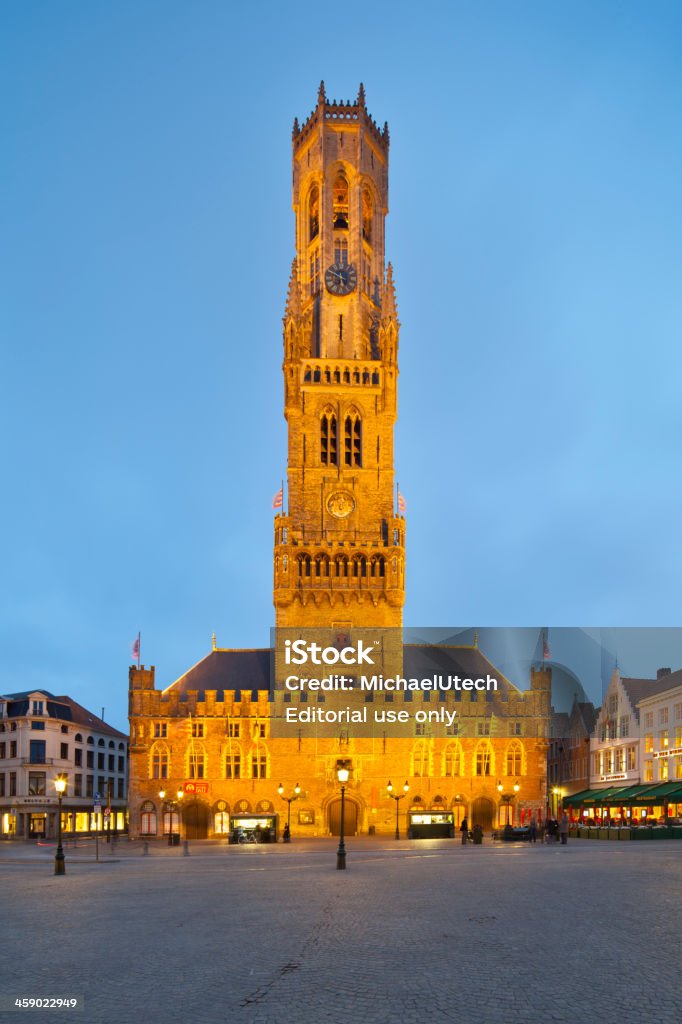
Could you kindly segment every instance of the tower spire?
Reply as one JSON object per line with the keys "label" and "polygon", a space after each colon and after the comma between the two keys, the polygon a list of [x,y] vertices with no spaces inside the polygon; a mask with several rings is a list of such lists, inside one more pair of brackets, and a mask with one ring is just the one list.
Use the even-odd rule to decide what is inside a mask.
{"label": "tower spire", "polygon": [[325,89],[325,85],[324,80],[321,80],[318,91],[318,105],[324,105],[327,101]]}
{"label": "tower spire", "polygon": [[360,82],[358,93],[356,101],[356,105],[362,108],[365,108],[366,104],[364,84]]}

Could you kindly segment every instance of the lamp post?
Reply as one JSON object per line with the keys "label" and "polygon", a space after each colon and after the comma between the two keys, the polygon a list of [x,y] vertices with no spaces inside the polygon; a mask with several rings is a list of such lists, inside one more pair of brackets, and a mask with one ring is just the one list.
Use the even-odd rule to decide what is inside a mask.
{"label": "lamp post", "polygon": [[350,773],[348,768],[340,765],[337,769],[337,776],[338,780],[341,785],[341,806],[340,829],[340,840],[337,855],[337,869],[346,869],[346,853],[344,839],[344,821],[345,799],[345,786],[348,781]]}
{"label": "lamp post", "polygon": [[390,797],[396,801],[396,820],[395,839],[400,841],[399,814],[399,801],[409,792],[409,783],[406,781],[403,788],[403,793],[397,795],[393,793],[393,787],[391,781],[389,780],[387,787],[388,792]]}
{"label": "lamp post", "polygon": [[279,797],[287,801],[288,807],[286,832],[283,838],[283,842],[290,842],[290,830],[291,803],[298,799],[301,791],[298,782],[294,788],[294,795],[290,797],[284,797],[284,786],[280,783],[278,790]]}
{"label": "lamp post", "polygon": [[[169,814],[169,823],[168,844],[171,848],[173,844],[173,813],[176,805],[176,801],[170,798],[166,802]],[[176,795],[177,799],[178,817],[179,819],[180,806],[180,802],[184,796],[184,792],[179,788]],[[166,797],[166,793],[163,789],[159,791],[159,797],[161,801],[164,801]],[[178,822],[178,836],[179,834],[179,820]]]}
{"label": "lamp post", "polygon": [[62,804],[63,795],[65,791],[67,783],[66,778],[60,777],[55,780],[55,786],[58,797],[58,843],[55,858],[54,875],[65,875],[65,859],[62,844],[61,824]]}

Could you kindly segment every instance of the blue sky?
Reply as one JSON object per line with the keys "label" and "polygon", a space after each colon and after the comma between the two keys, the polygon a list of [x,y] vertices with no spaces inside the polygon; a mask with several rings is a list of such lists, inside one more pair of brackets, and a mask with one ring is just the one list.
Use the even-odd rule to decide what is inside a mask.
{"label": "blue sky", "polygon": [[[293,247],[290,158],[290,123],[312,110],[321,77],[331,98],[353,98],[362,79],[371,115],[391,128],[390,207],[386,248],[395,268],[402,333],[397,475],[408,502],[408,623],[420,625],[679,625],[681,374],[682,12],[678,4],[376,3],[361,12],[322,5],[141,2],[55,4],[26,1],[0,11],[0,80],[3,92],[0,287],[3,384],[0,408],[4,472],[0,691],[42,686],[74,697],[124,727],[131,640],[141,629],[143,658],[164,686],[207,652],[213,629],[221,646],[266,645],[271,622],[272,497],[285,470],[285,426],[281,411],[281,320]],[[632,670],[656,671],[657,658]]]}

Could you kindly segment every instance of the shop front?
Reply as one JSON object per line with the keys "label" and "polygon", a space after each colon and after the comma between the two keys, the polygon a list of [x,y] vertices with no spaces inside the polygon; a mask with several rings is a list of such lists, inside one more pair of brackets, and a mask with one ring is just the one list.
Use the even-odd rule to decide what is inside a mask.
{"label": "shop front", "polygon": [[454,812],[442,810],[425,811],[421,810],[411,810],[408,815],[408,836],[413,839],[448,838],[454,837],[455,831]]}
{"label": "shop front", "polygon": [[267,813],[238,813],[231,816],[230,844],[257,843],[276,843],[278,832],[278,815]]}

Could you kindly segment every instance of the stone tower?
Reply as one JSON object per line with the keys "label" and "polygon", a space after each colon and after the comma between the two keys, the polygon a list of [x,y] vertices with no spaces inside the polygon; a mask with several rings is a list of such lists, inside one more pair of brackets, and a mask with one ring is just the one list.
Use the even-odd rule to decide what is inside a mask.
{"label": "stone tower", "polygon": [[284,411],[288,426],[288,511],[275,517],[274,600],[278,628],[329,628],[344,633],[356,628],[401,627],[404,596],[405,521],[396,511],[393,432],[397,415],[398,345],[399,326],[391,266],[385,267],[384,229],[388,206],[388,126],[380,130],[367,112],[362,84],[355,102],[330,102],[321,83],[316,107],[303,126],[293,122],[293,204],[296,228],[296,256],[293,262],[284,319]]}
{"label": "stone tower", "polygon": [[285,414],[289,428],[288,479],[288,513],[274,517],[274,601],[276,626],[284,628],[330,628],[345,631],[355,628],[400,627],[404,594],[404,517],[397,515],[393,468],[393,429],[397,413],[397,367],[398,323],[391,267],[384,262],[384,223],[388,208],[388,125],[380,130],[367,112],[364,87],[360,85],[355,102],[330,102],[321,83],[315,109],[302,127],[293,122],[293,204],[296,221],[296,257],[293,263],[284,322]]}

